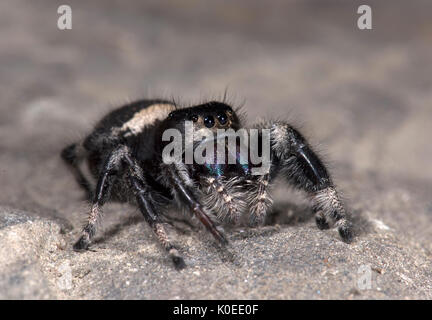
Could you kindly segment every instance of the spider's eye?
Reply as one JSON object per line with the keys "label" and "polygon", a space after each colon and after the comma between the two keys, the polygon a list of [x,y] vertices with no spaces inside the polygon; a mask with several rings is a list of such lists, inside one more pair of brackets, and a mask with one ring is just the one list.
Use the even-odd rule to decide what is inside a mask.
{"label": "spider's eye", "polygon": [[198,116],[196,115],[191,115],[190,118],[191,121],[196,122],[198,121]]}
{"label": "spider's eye", "polygon": [[204,118],[204,123],[206,127],[210,128],[214,126],[215,121],[213,116],[209,115]]}
{"label": "spider's eye", "polygon": [[168,118],[172,118],[173,116],[173,112],[171,112],[170,114],[169,112]]}
{"label": "spider's eye", "polygon": [[217,115],[217,116],[219,123],[223,125],[227,123],[227,117],[225,113],[221,113]]}

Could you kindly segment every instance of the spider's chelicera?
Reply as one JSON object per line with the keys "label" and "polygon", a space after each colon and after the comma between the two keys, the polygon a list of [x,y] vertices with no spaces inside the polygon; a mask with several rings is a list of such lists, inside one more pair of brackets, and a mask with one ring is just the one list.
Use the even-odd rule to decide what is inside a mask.
{"label": "spider's chelicera", "polygon": [[[238,223],[245,217],[251,226],[262,224],[273,203],[269,190],[276,177],[280,176],[293,187],[304,191],[310,196],[312,208],[316,215],[317,226],[323,230],[335,224],[342,239],[346,242],[352,241],[351,224],[347,218],[346,212],[326,167],[302,135],[291,125],[283,121],[263,122],[249,128],[244,127],[235,111],[228,104],[214,101],[190,107],[180,107],[173,102],[164,100],[141,100],[118,108],[99,121],[91,134],[81,141],[65,148],[62,152],[62,157],[71,169],[78,182],[86,191],[92,206],[81,236],[74,246],[75,250],[86,250],[96,232],[97,223],[100,218],[102,205],[110,199],[131,203],[137,205],[162,245],[172,259],[176,268],[185,267],[184,260],[169,239],[163,225],[163,211],[173,205],[183,208],[197,218],[222,245],[228,242],[222,230],[215,225],[221,223]],[[95,187],[85,175],[80,165],[85,160],[96,183]]]}

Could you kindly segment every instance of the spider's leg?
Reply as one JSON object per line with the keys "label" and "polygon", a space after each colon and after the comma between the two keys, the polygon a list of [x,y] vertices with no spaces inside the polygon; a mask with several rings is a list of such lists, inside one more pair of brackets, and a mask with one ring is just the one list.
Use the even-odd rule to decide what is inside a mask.
{"label": "spider's leg", "polygon": [[256,176],[256,178],[250,181],[250,187],[248,191],[247,201],[249,205],[249,209],[250,213],[249,222],[251,226],[255,226],[263,224],[266,216],[269,209],[273,204],[273,200],[271,196],[268,188],[270,181],[270,174],[263,174],[265,175]]}
{"label": "spider's leg", "polygon": [[122,146],[112,151],[106,159],[102,167],[98,180],[95,193],[92,202],[91,210],[88,217],[87,222],[82,231],[82,234],[79,240],[74,244],[73,248],[76,250],[83,250],[87,249],[93,236],[95,235],[97,223],[101,215],[101,211],[100,209],[109,195],[114,179],[115,174],[118,172],[123,156],[127,151],[126,147]]}
{"label": "spider's leg", "polygon": [[165,250],[167,251],[173,262],[176,269],[182,269],[186,266],[184,261],[175,247],[170,242],[167,234],[163,225],[160,220],[158,215],[154,204],[148,196],[149,192],[146,187],[144,183],[135,177],[130,177],[132,186],[135,190],[136,194],[136,199],[139,207],[145,219],[152,229]]}
{"label": "spider's leg", "polygon": [[336,224],[340,235],[345,242],[351,242],[353,235],[352,236],[351,224],[348,219],[343,205],[339,197],[335,187],[326,168],[321,160],[308,144],[304,137],[296,130],[287,124],[283,123],[273,123],[271,130],[271,142],[274,168],[278,168],[273,173],[278,172],[282,172],[290,183],[296,187],[306,191],[313,199],[317,225],[321,229],[329,228],[331,224]]}
{"label": "spider's leg", "polygon": [[85,156],[85,151],[83,147],[80,143],[75,143],[68,146],[62,150],[61,155],[62,158],[68,166],[75,177],[77,182],[86,192],[87,199],[90,200],[93,198],[92,185],[85,176],[82,171],[79,165],[84,160]]}
{"label": "spider's leg", "polygon": [[186,265],[183,259],[175,247],[171,243],[157,212],[157,201],[152,197],[152,193],[142,174],[141,169],[131,157],[128,154],[125,159],[131,170],[131,174],[129,178],[133,189],[135,193],[137,202],[140,210],[147,222],[153,230],[158,240],[166,251],[167,251],[173,262],[176,269],[183,269]]}
{"label": "spider's leg", "polygon": [[222,244],[227,244],[228,242],[222,232],[217,229],[214,223],[206,213],[204,208],[198,200],[196,196],[190,183],[191,179],[188,174],[186,169],[178,166],[183,166],[182,164],[176,163],[173,168],[172,166],[167,167],[169,183],[173,186],[174,190],[180,199],[191,209],[194,214],[212,235]]}

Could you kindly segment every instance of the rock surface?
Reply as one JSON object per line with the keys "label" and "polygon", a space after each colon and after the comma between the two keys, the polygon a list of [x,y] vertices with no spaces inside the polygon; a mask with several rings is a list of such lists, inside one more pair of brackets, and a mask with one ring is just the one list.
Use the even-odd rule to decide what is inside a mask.
{"label": "rock surface", "polygon": [[[0,273],[0,298],[5,299],[206,299],[432,299],[432,236],[431,167],[432,71],[432,4],[425,1],[381,1],[373,5],[373,30],[361,31],[356,28],[358,2],[332,1],[324,6],[318,1],[274,1],[271,6],[260,1],[220,2],[205,3],[191,0],[161,2],[157,1],[73,1],[73,30],[61,31],[56,28],[58,3],[54,1],[35,2],[8,0],[0,3]],[[73,252],[70,245],[76,240],[88,206],[82,199],[82,194],[58,156],[63,146],[82,137],[107,109],[130,99],[146,96],[174,96],[187,103],[222,94],[227,87],[233,103],[240,106],[245,98],[246,119],[253,123],[258,117],[291,118],[316,143],[330,162],[335,178],[353,213],[358,235],[351,246],[340,241],[335,231],[318,231],[300,196],[279,186],[276,191],[280,212],[266,226],[255,229],[239,228],[226,231],[231,244],[228,252],[220,251],[205,233],[187,224],[169,225],[169,232],[183,251],[188,268],[178,273],[162,252],[137,210],[127,205],[113,204],[105,206],[103,228],[89,252]]]}

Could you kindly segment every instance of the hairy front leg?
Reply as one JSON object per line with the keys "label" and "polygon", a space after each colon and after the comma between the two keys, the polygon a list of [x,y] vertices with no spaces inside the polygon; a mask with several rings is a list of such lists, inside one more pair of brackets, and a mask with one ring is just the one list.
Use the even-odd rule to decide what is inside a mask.
{"label": "hairy front leg", "polygon": [[348,218],[343,204],[328,172],[322,161],[309,145],[303,136],[295,129],[289,125],[284,123],[276,123],[272,125],[271,136],[271,142],[275,165],[277,171],[282,172],[290,183],[296,187],[306,191],[310,196],[313,202],[313,208],[316,215],[317,226],[321,229],[325,229],[335,225],[342,239],[346,242],[351,242],[353,237],[352,226]]}

